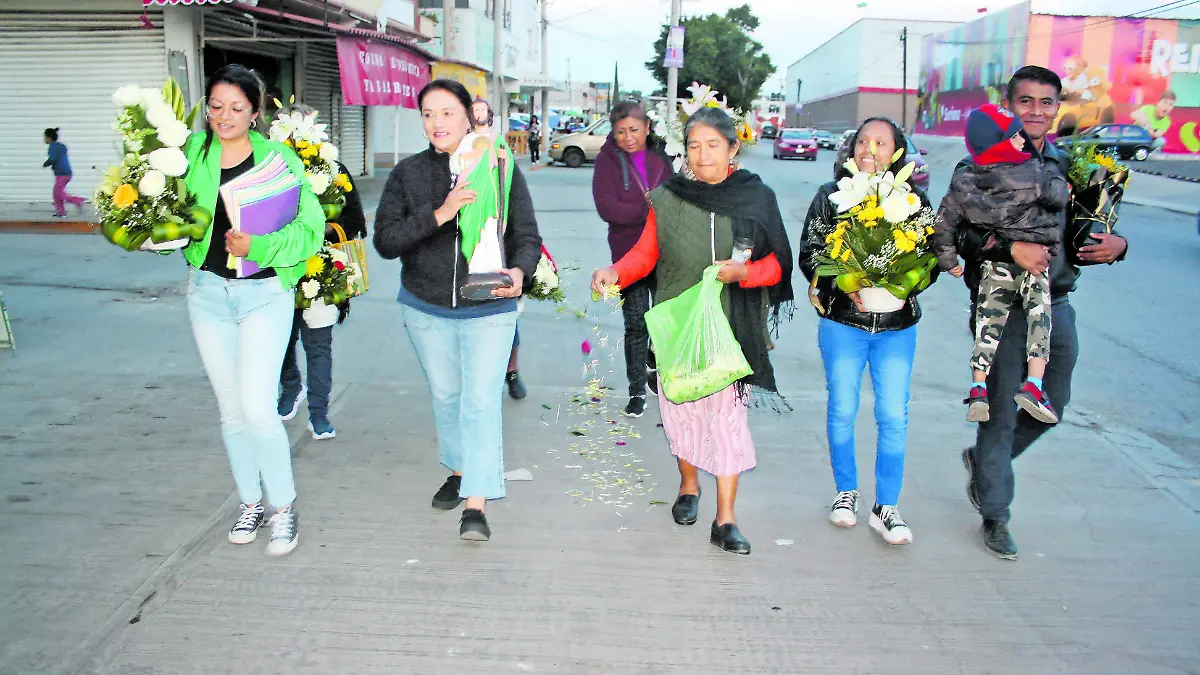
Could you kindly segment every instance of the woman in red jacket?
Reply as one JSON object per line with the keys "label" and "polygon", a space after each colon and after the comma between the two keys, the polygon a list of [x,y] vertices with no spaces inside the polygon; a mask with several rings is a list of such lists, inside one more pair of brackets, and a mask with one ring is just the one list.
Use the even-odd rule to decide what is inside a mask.
{"label": "woman in red jacket", "polygon": [[[639,101],[625,100],[617,103],[610,114],[612,130],[595,161],[593,180],[593,196],[599,216],[608,223],[608,239],[613,263],[620,260],[641,237],[650,209],[649,193],[667,180],[673,172],[669,160],[647,145],[650,129],[650,121]],[[645,412],[647,385],[654,386],[654,378],[647,376],[653,369],[644,314],[650,307],[655,280],[651,277],[621,288],[623,314],[625,327],[624,346],[630,400],[624,411],[627,416],[639,417]]]}

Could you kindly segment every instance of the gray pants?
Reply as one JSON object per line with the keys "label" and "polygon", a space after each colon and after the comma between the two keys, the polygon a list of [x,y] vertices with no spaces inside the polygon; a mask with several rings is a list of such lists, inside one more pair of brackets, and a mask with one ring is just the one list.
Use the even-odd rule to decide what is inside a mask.
{"label": "gray pants", "polygon": [[[1012,462],[1044,433],[1055,427],[1037,421],[1025,413],[1021,415],[1014,398],[1026,376],[1026,318],[1021,308],[1014,308],[1010,320],[1005,327],[987,380],[990,410],[990,421],[979,424],[973,456],[976,464],[976,480],[983,518],[1008,522],[1015,489]],[[1078,342],[1075,321],[1075,310],[1064,297],[1051,305],[1053,329],[1050,340],[1050,351],[1053,357],[1048,363],[1044,379],[1044,390],[1062,418],[1071,396],[1071,379],[1078,355]]]}

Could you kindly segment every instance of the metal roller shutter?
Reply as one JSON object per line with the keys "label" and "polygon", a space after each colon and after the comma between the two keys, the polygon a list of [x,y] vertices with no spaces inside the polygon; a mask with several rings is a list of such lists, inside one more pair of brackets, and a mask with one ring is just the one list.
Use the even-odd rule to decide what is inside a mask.
{"label": "metal roller shutter", "polygon": [[90,197],[105,168],[120,159],[120,145],[112,126],[117,110],[110,97],[118,87],[129,84],[160,88],[168,73],[161,11],[147,13],[154,29],[142,28],[141,13],[37,12],[0,11],[0,129],[0,186],[0,200],[14,202],[49,202],[54,180],[51,170],[41,168],[47,153],[41,140],[45,127],[61,127],[60,140],[67,145],[74,176],[69,192]]}
{"label": "metal roller shutter", "polygon": [[366,115],[366,106],[349,106],[343,104],[341,116],[341,141],[339,147],[341,161],[352,175],[356,177],[366,174],[365,145]]}
{"label": "metal roller shutter", "polygon": [[311,43],[307,47],[305,73],[306,91],[304,95],[305,103],[317,109],[320,114],[318,119],[329,125],[327,130],[330,139],[339,149],[341,161],[355,177],[366,173],[365,155],[366,109],[361,106],[348,106],[343,103],[336,49],[333,44]]}

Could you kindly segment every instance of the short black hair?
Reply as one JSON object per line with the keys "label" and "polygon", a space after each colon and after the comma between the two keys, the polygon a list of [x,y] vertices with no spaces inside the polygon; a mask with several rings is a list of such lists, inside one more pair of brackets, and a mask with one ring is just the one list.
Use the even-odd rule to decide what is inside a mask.
{"label": "short black hair", "polygon": [[1063,85],[1060,77],[1051,70],[1040,66],[1028,65],[1020,68],[1011,76],[1006,89],[1006,99],[1011,103],[1018,84],[1023,81],[1028,81],[1053,86],[1056,91],[1056,97],[1061,95]]}
{"label": "short black hair", "polygon": [[58,136],[59,128],[47,128],[44,132],[44,136],[48,138],[52,141],[58,141]]}
{"label": "short black hair", "polygon": [[614,105],[610,113],[609,118],[610,124],[614,127],[622,120],[630,117],[634,117],[646,123],[650,122],[645,111],[640,102],[632,99],[626,99],[618,102]]}
{"label": "short black hair", "polygon": [[471,97],[465,86],[459,82],[448,79],[436,79],[424,86],[418,94],[418,109],[422,108],[424,100],[429,93],[436,90],[442,90],[454,96],[464,107],[464,111],[474,126],[474,122],[471,118]]}

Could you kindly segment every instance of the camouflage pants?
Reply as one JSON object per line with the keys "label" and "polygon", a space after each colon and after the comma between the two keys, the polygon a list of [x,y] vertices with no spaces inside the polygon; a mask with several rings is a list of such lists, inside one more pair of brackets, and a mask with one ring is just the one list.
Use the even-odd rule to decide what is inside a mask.
{"label": "camouflage pants", "polygon": [[1024,308],[1028,325],[1026,349],[1028,359],[1039,358],[1048,360],[1051,329],[1050,296],[1048,274],[1032,275],[1016,265],[986,261],[982,267],[982,275],[975,308],[975,340],[971,364],[973,370],[989,372],[1006,323],[1012,309],[1018,307]]}

